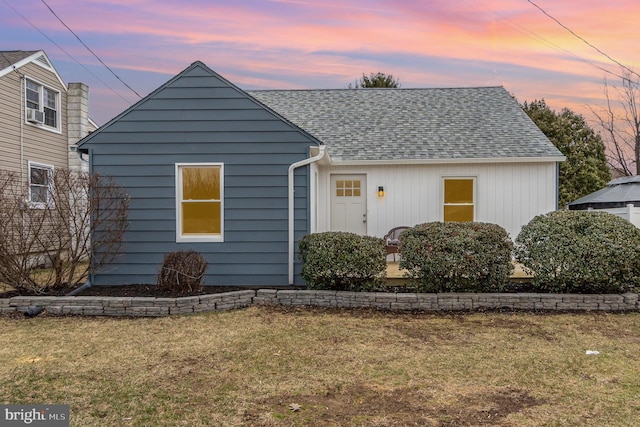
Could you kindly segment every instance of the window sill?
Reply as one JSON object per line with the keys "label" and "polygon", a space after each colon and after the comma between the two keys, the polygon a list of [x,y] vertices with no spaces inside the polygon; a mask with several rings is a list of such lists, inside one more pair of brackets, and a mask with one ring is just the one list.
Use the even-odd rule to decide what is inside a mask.
{"label": "window sill", "polygon": [[62,132],[60,128],[56,128],[42,124],[37,124],[26,121],[25,123],[29,126],[35,128],[58,134],[62,134]]}
{"label": "window sill", "polygon": [[223,235],[201,235],[187,236],[181,235],[183,236],[177,236],[176,243],[220,243],[224,242]]}

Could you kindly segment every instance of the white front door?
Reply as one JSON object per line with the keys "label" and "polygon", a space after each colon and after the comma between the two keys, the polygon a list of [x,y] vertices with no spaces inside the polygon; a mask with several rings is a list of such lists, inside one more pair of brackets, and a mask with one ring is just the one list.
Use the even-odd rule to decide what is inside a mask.
{"label": "white front door", "polygon": [[356,233],[362,235],[366,235],[367,230],[366,223],[367,219],[366,196],[366,175],[353,175],[331,175],[331,231],[346,231]]}

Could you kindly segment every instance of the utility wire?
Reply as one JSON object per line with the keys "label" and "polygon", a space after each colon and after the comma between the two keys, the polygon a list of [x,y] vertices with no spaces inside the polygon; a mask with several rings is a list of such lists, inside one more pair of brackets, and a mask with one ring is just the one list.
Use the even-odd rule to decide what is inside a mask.
{"label": "utility wire", "polygon": [[2,0],[4,4],[10,8],[28,24],[37,31],[59,49],[75,62],[83,68],[90,74],[103,84],[107,88],[122,99],[122,100],[128,103],[130,102],[114,89],[105,82],[99,77],[89,70],[85,65],[80,62],[62,47],[58,44],[45,33],[36,26],[28,19],[18,11],[10,4],[6,0]]}
{"label": "utility wire", "polygon": [[618,65],[622,68],[630,73],[640,77],[640,74],[629,68],[616,60],[585,39],[563,24],[557,19],[551,15],[531,0],[526,0],[531,4],[539,10],[545,15],[551,19],[574,36],[595,50],[599,53],[607,58],[611,61]]}
{"label": "utility wire", "polygon": [[143,97],[130,86],[125,82],[106,64],[102,61],[94,51],[90,49],[78,35],[63,21],[47,3],[45,0],[41,0],[42,2],[58,20],[63,26],[67,28],[86,49],[108,70],[123,84],[140,98]]}
{"label": "utility wire", "polygon": [[495,15],[499,20],[504,22],[512,27],[516,30],[548,46],[557,51],[568,55],[584,63],[622,80],[624,80],[624,77],[601,66],[566,49],[519,24],[513,21],[503,14],[498,12],[479,1],[476,3],[484,8],[487,12]]}

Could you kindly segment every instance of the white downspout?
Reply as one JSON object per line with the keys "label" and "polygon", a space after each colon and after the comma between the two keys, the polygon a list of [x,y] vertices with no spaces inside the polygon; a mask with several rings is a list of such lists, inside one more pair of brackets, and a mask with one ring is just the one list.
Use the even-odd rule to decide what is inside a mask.
{"label": "white downspout", "polygon": [[295,225],[294,204],[294,171],[298,168],[319,161],[324,157],[326,145],[319,145],[319,152],[316,156],[296,162],[290,165],[288,171],[288,233],[288,277],[289,285],[294,285],[294,230]]}

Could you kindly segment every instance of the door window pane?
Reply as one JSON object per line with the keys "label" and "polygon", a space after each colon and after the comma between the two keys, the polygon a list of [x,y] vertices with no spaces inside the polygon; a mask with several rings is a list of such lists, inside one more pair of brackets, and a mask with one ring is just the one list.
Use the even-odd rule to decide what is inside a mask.
{"label": "door window pane", "polygon": [[361,197],[361,180],[336,180],[336,197]]}

